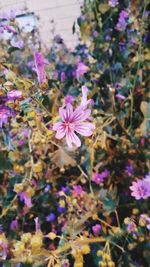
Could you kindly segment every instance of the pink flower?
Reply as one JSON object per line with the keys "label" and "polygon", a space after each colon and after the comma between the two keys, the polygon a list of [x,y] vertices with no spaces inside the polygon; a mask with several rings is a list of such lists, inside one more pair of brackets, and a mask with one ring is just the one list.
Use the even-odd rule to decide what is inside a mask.
{"label": "pink flower", "polygon": [[146,198],[150,197],[150,183],[148,181],[142,180],[137,180],[135,183],[135,180],[132,184],[132,186],[130,186],[130,190],[132,191],[131,195],[134,197],[135,197],[136,200],[143,199],[148,199]]}
{"label": "pink flower", "polygon": [[40,52],[35,52],[34,55],[34,60],[36,69],[37,77],[38,75],[38,80],[39,84],[44,84],[46,81],[46,74],[44,66],[45,64],[45,60],[43,56]]}
{"label": "pink flower", "polygon": [[87,73],[89,69],[84,63],[80,62],[79,61],[76,71],[76,76],[78,79],[81,75],[82,76],[86,73]]}
{"label": "pink flower", "polygon": [[91,110],[89,109],[84,109],[81,105],[73,111],[73,107],[72,105],[68,103],[65,108],[59,108],[59,114],[62,120],[62,122],[56,122],[53,127],[53,131],[57,131],[56,136],[57,139],[62,139],[65,135],[67,144],[70,148],[72,148],[72,144],[74,144],[78,147],[82,146],[79,137],[75,134],[78,133],[84,136],[90,136],[92,135],[95,128],[95,125],[92,123],[84,121],[90,118],[89,117],[91,112]]}
{"label": "pink flower", "polygon": [[100,173],[94,173],[93,178],[92,176],[92,181],[96,183],[96,184],[100,184],[104,182],[104,181],[109,175],[110,173],[107,169],[102,172]]}
{"label": "pink flower", "polygon": [[95,236],[99,235],[100,229],[101,231],[101,226],[98,224],[94,225],[92,228],[92,232],[93,230],[94,235],[97,235]]}
{"label": "pink flower", "polygon": [[22,92],[17,90],[11,90],[13,91],[9,91],[7,94],[8,99],[11,100],[20,99],[22,96]]}
{"label": "pink flower", "polygon": [[87,101],[88,88],[86,86],[82,86],[82,96],[81,105],[85,107],[90,104],[91,105],[95,104],[94,103],[93,99],[88,99]]}
{"label": "pink flower", "polygon": [[5,125],[8,121],[8,119],[11,115],[11,113],[9,109],[9,108],[3,105],[0,105],[0,127],[1,129],[4,123]]}
{"label": "pink flower", "polygon": [[74,97],[70,95],[67,95],[65,98],[65,104],[69,104],[68,103],[72,104],[74,100]]}
{"label": "pink flower", "polygon": [[83,186],[78,185],[74,185],[73,188],[72,193],[74,197],[75,195],[75,197],[83,195],[85,193],[82,187]]}

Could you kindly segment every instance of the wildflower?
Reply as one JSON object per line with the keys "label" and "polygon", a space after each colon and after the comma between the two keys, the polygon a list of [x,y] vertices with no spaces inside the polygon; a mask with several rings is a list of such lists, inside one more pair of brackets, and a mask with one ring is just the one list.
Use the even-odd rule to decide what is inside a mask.
{"label": "wildflower", "polygon": [[143,180],[137,180],[135,183],[135,180],[132,184],[132,186],[130,186],[130,190],[132,191],[131,195],[134,197],[135,197],[136,200],[143,199],[148,199],[146,198],[150,197],[150,184],[147,180],[146,182],[143,178]]}
{"label": "wildflower", "polygon": [[112,7],[114,7],[118,5],[119,4],[118,0],[109,0],[108,4]]}
{"label": "wildflower", "polygon": [[11,113],[9,108],[3,105],[0,105],[0,128],[2,128],[3,124],[7,124],[8,120],[9,116],[10,118]]}
{"label": "wildflower", "polygon": [[117,25],[116,24],[116,29],[120,31],[125,30],[127,25],[128,13],[126,11],[122,10],[119,15],[119,19]]}
{"label": "wildflower", "polygon": [[47,223],[48,222],[51,222],[55,220],[56,218],[55,214],[54,213],[50,213],[46,218]]}
{"label": "wildflower", "polygon": [[29,208],[32,206],[31,197],[26,196],[26,192],[21,192],[19,195],[21,201],[24,201],[25,205]]}
{"label": "wildflower", "polygon": [[88,88],[86,86],[82,86],[82,96],[81,105],[85,107],[89,104],[92,104],[93,106],[94,102],[92,99],[87,100],[87,98]]}
{"label": "wildflower", "polygon": [[69,95],[68,94],[65,98],[65,102],[66,106],[68,103],[72,104],[74,100],[73,96]]}
{"label": "wildflower", "polygon": [[101,226],[98,224],[94,225],[92,228],[92,232],[93,230],[94,235],[98,235],[101,229]]}
{"label": "wildflower", "polygon": [[144,180],[150,183],[150,172],[145,176]]}
{"label": "wildflower", "polygon": [[37,75],[38,77],[38,81],[40,84],[44,84],[46,81],[46,74],[44,66],[45,64],[44,58],[42,54],[38,52],[35,52],[34,55],[34,59],[36,70]]}
{"label": "wildflower", "polygon": [[75,132],[80,134],[84,136],[90,136],[92,135],[95,128],[94,124],[89,122],[85,122],[86,119],[90,119],[89,118],[91,111],[92,110],[88,109],[84,110],[82,106],[80,106],[73,111],[73,107],[72,105],[68,103],[66,106],[66,109],[62,108],[63,107],[59,108],[59,114],[62,120],[62,122],[56,122],[53,127],[53,131],[57,131],[56,136],[57,139],[62,139],[65,135],[67,144],[70,148],[72,148],[72,144],[74,144],[78,147],[80,147],[81,146],[81,142],[79,138],[75,133]]}
{"label": "wildflower", "polygon": [[13,231],[18,229],[19,225],[18,224],[18,220],[16,219],[12,221],[10,225],[10,229],[13,230]]}
{"label": "wildflower", "polygon": [[66,76],[65,72],[61,72],[61,82],[64,82],[66,78]]}
{"label": "wildflower", "polygon": [[85,193],[82,187],[83,186],[78,185],[74,185],[76,186],[73,186],[73,191],[72,192],[73,196],[79,196],[84,194]]}
{"label": "wildflower", "polygon": [[76,73],[76,77],[79,78],[79,77],[84,75],[84,74],[88,72],[89,68],[84,64],[85,63],[79,62],[77,66]]}
{"label": "wildflower", "polygon": [[9,91],[7,94],[8,99],[11,100],[20,99],[22,96],[22,92],[18,90],[11,90],[13,91]]}
{"label": "wildflower", "polygon": [[95,173],[92,178],[92,181],[96,183],[96,184],[100,184],[104,182],[104,181],[109,175],[110,173],[107,169],[102,172],[100,173]]}

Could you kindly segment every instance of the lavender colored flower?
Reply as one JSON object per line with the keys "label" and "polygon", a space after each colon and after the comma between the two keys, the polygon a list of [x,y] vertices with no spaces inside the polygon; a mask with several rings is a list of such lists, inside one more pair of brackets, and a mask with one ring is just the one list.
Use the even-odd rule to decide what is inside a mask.
{"label": "lavender colored flower", "polygon": [[84,64],[85,63],[79,62],[77,66],[76,73],[76,77],[79,78],[79,77],[84,75],[84,74],[88,72],[89,68]]}
{"label": "lavender colored flower", "polygon": [[118,24],[117,22],[116,29],[120,31],[125,30],[127,26],[128,14],[126,11],[122,10],[119,15]]}
{"label": "lavender colored flower", "polygon": [[46,83],[46,74],[44,66],[45,66],[45,63],[43,55],[39,52],[35,52],[34,55],[34,60],[36,69],[37,77],[38,75],[38,80],[39,84],[43,84]]}
{"label": "lavender colored flower", "polygon": [[102,172],[100,173],[95,173],[92,178],[92,181],[96,183],[96,184],[100,184],[104,182],[104,181],[109,175],[110,173],[107,169]]}
{"label": "lavender colored flower", "polygon": [[66,106],[68,103],[71,104],[73,103],[74,99],[74,97],[70,95],[67,95],[65,98],[65,102]]}
{"label": "lavender colored flower", "polygon": [[19,225],[18,224],[18,220],[16,219],[12,221],[10,225],[10,229],[13,230],[13,231],[18,229]]}
{"label": "lavender colored flower", "polygon": [[7,107],[3,105],[0,105],[0,128],[2,128],[3,124],[7,124],[8,120],[8,119],[11,115],[10,109]]}
{"label": "lavender colored flower", "polygon": [[144,180],[150,183],[150,171],[144,178]]}
{"label": "lavender colored flower", "polygon": [[128,176],[132,176],[133,172],[133,166],[131,164],[127,164],[126,169],[125,167],[125,172],[126,172]]}
{"label": "lavender colored flower", "polygon": [[135,183],[135,180],[132,184],[132,186],[130,186],[130,190],[132,191],[131,195],[134,197],[135,197],[136,200],[143,199],[148,199],[146,198],[150,197],[150,184],[147,180],[146,182],[143,178],[143,180],[137,180]]}
{"label": "lavender colored flower", "polygon": [[14,90],[7,92],[7,96],[9,100],[13,100],[22,98],[22,92],[18,90]]}
{"label": "lavender colored flower", "polygon": [[109,0],[108,4],[112,7],[114,7],[118,5],[119,4],[118,0]]}
{"label": "lavender colored flower", "polygon": [[81,185],[75,185],[74,187],[73,185],[73,189],[72,192],[73,196],[79,196],[84,194],[84,191]]}
{"label": "lavender colored flower", "polygon": [[56,122],[53,127],[53,131],[57,131],[56,136],[57,139],[62,139],[65,135],[67,144],[71,149],[72,147],[72,143],[79,147],[81,146],[81,142],[79,138],[75,133],[76,132],[84,136],[90,136],[92,135],[95,128],[94,124],[89,122],[85,122],[85,120],[89,119],[89,118],[91,111],[90,109],[86,109],[86,110],[81,106],[80,106],[73,111],[73,108],[71,104],[67,104],[65,109],[61,107],[60,109],[59,107],[59,114],[62,120],[62,122]]}
{"label": "lavender colored flower", "polygon": [[31,197],[27,197],[25,192],[22,192],[18,194],[20,198],[21,201],[24,201],[25,205],[29,208],[32,206]]}
{"label": "lavender colored flower", "polygon": [[93,232],[95,236],[99,235],[99,233],[101,229],[101,228],[100,224],[97,224],[93,226],[92,229]]}
{"label": "lavender colored flower", "polygon": [[66,76],[65,72],[61,72],[61,82],[64,82],[66,78]]}
{"label": "lavender colored flower", "polygon": [[49,222],[53,222],[56,218],[55,214],[54,213],[50,213],[46,218],[46,221]]}

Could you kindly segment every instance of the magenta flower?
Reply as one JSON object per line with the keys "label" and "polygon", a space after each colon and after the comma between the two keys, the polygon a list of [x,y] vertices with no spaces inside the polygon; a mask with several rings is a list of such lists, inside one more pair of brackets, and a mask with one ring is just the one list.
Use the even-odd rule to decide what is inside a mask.
{"label": "magenta flower", "polygon": [[76,197],[79,196],[83,195],[85,193],[81,185],[75,185],[73,186],[72,195]]}
{"label": "magenta flower", "polygon": [[101,225],[99,224],[97,224],[93,226],[92,229],[93,232],[95,236],[99,235],[99,233],[101,229]]}
{"label": "magenta flower", "polygon": [[88,99],[87,101],[87,97],[88,89],[86,86],[82,86],[82,96],[81,105],[85,107],[89,104],[93,105],[94,103],[93,99]]}
{"label": "magenta flower", "polygon": [[132,184],[132,186],[130,186],[130,190],[132,191],[131,195],[134,197],[135,197],[136,200],[143,199],[148,199],[146,198],[150,197],[150,184],[147,180],[146,182],[143,178],[143,180],[137,180],[135,183],[135,180]]}
{"label": "magenta flower", "polygon": [[2,128],[3,124],[7,124],[8,120],[8,119],[11,115],[11,113],[8,107],[4,106],[5,105],[0,105],[0,128]]}
{"label": "magenta flower", "polygon": [[44,84],[46,81],[46,74],[44,66],[45,64],[45,60],[43,56],[40,52],[35,52],[34,55],[34,60],[36,69],[37,77],[38,75],[38,80],[39,84]]}
{"label": "magenta flower", "polygon": [[66,106],[68,103],[72,104],[74,100],[74,97],[70,95],[67,95],[65,98],[65,102]]}
{"label": "magenta flower", "polygon": [[88,66],[87,67],[84,63],[80,62],[79,61],[76,71],[76,77],[79,78],[79,77],[84,75],[84,74],[88,72],[89,69]]}
{"label": "magenta flower", "polygon": [[120,31],[125,30],[127,26],[128,14],[126,11],[122,10],[119,15],[118,24],[117,22],[116,29]]}
{"label": "magenta flower", "polygon": [[7,94],[7,96],[9,100],[13,100],[22,98],[22,92],[18,90],[11,90],[13,91],[9,91]]}
{"label": "magenta flower", "polygon": [[110,173],[107,169],[102,172],[100,173],[95,173],[92,178],[92,181],[96,183],[96,184],[100,184],[104,182],[104,181],[109,175]]}
{"label": "magenta flower", "polygon": [[62,139],[65,135],[67,144],[70,148],[72,148],[72,144],[76,145],[77,147],[81,147],[81,142],[79,138],[76,134],[77,133],[84,136],[90,136],[92,135],[95,128],[95,125],[92,123],[84,121],[90,118],[89,117],[92,110],[88,109],[84,109],[81,105],[73,111],[73,107],[72,105],[68,103],[65,108],[59,108],[59,114],[62,120],[62,122],[56,122],[53,127],[53,131],[57,131],[56,136],[57,139]]}
{"label": "magenta flower", "polygon": [[114,7],[119,4],[118,0],[109,0],[108,4],[112,7]]}

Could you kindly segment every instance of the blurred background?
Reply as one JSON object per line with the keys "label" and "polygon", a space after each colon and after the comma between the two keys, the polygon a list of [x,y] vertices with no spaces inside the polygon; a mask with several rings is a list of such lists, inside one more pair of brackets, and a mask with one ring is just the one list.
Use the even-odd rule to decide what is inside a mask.
{"label": "blurred background", "polygon": [[29,27],[38,27],[41,41],[43,46],[48,47],[50,46],[52,40],[56,34],[61,36],[66,44],[69,48],[73,48],[77,44],[78,36],[78,29],[74,35],[72,33],[72,27],[75,21],[80,14],[80,7],[82,4],[83,0],[42,0],[44,1],[38,0],[18,0],[20,1],[14,0],[0,0],[0,16],[4,18],[6,13],[7,15],[9,11],[16,12],[17,16],[17,20],[21,27],[26,26],[27,31],[27,23]]}

